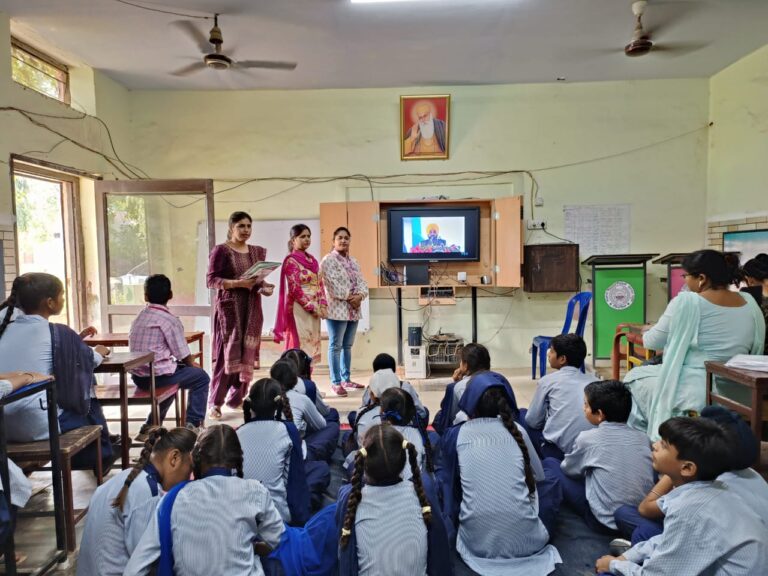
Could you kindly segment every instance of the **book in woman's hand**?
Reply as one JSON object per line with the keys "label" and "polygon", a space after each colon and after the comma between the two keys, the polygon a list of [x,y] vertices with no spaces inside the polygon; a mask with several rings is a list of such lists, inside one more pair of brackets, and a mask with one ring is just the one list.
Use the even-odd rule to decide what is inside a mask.
{"label": "book in woman's hand", "polygon": [[276,269],[281,266],[281,262],[260,261],[253,265],[245,272],[241,275],[240,279],[254,279],[258,281],[262,281],[272,272]]}

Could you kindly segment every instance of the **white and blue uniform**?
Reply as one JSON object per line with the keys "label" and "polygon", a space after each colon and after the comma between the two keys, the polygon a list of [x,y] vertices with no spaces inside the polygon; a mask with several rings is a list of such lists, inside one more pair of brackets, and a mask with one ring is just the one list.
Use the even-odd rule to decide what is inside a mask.
{"label": "white and blue uniform", "polygon": [[[530,497],[525,480],[523,456],[517,443],[498,418],[476,418],[464,423],[459,429],[456,443],[461,487],[461,502],[458,515],[458,534],[456,547],[463,560],[476,572],[485,576],[507,576],[551,573],[561,560],[556,548],[548,544],[549,535],[538,514],[538,499]],[[532,463],[536,454],[529,445]],[[539,463],[539,473],[544,474]]]}
{"label": "white and blue uniform", "polygon": [[[266,488],[258,481],[215,475],[191,482],[178,492],[171,514],[171,528],[175,574],[187,576],[209,576],[213,575],[240,576],[264,576],[260,560],[253,550],[253,541],[260,540],[273,548],[277,547],[284,529],[284,523]],[[146,576],[161,554],[158,514],[154,514],[151,522],[141,539],[124,572],[124,576]]]}
{"label": "white and blue uniform", "polygon": [[566,366],[561,369],[546,375],[539,381],[525,417],[525,422],[530,428],[542,430],[544,440],[555,445],[565,454],[571,451],[577,436],[582,432],[594,428],[585,417],[583,412],[584,392],[586,385],[598,379],[594,374],[583,374],[578,368]]}
{"label": "white and blue uniform", "polygon": [[[611,529],[617,529],[613,514],[621,505],[637,506],[654,486],[654,481],[650,441],[647,435],[622,423],[603,421],[597,428],[583,432],[577,437],[573,451],[567,454],[560,467],[565,475],[572,478],[585,478],[586,497],[592,514],[599,523]],[[568,491],[563,488],[568,499]]]}
{"label": "white and blue uniform", "polygon": [[[31,483],[24,474],[22,470],[11,460],[7,458],[11,496],[11,504],[19,508],[23,508],[26,504],[31,496],[32,487]],[[0,380],[0,399],[13,392],[12,384],[6,380]],[[4,491],[4,487],[0,478],[0,491]],[[7,411],[8,406],[4,407]]]}
{"label": "white and blue uniform", "polygon": [[139,473],[130,485],[122,511],[112,506],[112,502],[118,495],[132,469],[123,470],[117,475],[98,487],[91,498],[77,562],[77,576],[121,576],[130,557],[151,521],[161,494],[162,489],[159,484],[156,470],[150,465]]}
{"label": "white and blue uniform", "polygon": [[763,521],[743,498],[718,481],[710,482],[696,481],[674,489],[668,496],[675,494],[674,498],[667,498],[663,533],[633,547],[623,554],[626,560],[613,560],[610,564],[610,571],[618,576],[663,576],[667,575],[714,576],[753,576],[764,574],[768,561],[768,531]]}

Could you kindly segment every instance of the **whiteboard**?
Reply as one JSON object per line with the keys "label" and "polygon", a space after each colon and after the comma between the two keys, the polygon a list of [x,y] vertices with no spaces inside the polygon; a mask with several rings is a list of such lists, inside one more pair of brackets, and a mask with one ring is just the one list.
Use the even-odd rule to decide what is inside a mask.
{"label": "whiteboard", "polygon": [[[252,236],[247,243],[264,247],[267,251],[267,260],[281,262],[288,253],[287,246],[290,229],[297,222],[293,220],[253,220]],[[261,297],[264,320],[262,335],[270,335],[275,322],[277,307],[281,266],[269,275],[267,281],[276,285],[274,294],[269,297]],[[310,228],[312,235],[312,243],[308,251],[320,261],[325,254],[320,254],[320,219],[300,221]],[[208,259],[207,235],[204,229],[206,224],[202,223],[198,236],[201,240],[198,246],[198,270],[207,271]],[[361,305],[362,317],[358,325],[358,332],[367,332],[370,328],[369,299],[365,299]],[[196,289],[198,304],[208,305],[208,298],[204,274],[199,274]],[[225,242],[228,228],[228,221],[215,221],[215,237],[216,245]],[[321,321],[321,332],[327,335],[326,321]]]}

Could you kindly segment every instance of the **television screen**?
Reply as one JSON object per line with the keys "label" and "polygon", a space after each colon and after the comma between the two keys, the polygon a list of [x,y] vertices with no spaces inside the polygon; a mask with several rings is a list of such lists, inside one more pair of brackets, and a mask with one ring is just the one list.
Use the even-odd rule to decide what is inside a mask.
{"label": "television screen", "polygon": [[404,261],[479,261],[479,208],[447,208],[393,208],[388,210],[389,260],[393,262]]}

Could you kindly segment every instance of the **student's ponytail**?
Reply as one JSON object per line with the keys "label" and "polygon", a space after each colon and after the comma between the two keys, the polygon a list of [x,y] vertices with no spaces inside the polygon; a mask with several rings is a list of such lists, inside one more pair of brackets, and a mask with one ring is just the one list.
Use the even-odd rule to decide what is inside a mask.
{"label": "student's ponytail", "polygon": [[285,421],[292,421],[293,417],[289,400],[280,383],[272,378],[263,378],[258,380],[252,385],[248,395],[243,402],[244,419],[245,423],[255,420],[265,420],[269,419],[280,420],[284,417]]}
{"label": "student's ponytail", "polygon": [[429,528],[432,518],[432,513],[429,501],[425,493],[422,481],[421,474],[418,464],[418,454],[415,446],[411,443],[404,440],[403,446],[407,454],[411,470],[412,476],[411,480],[414,486],[417,496],[422,507],[422,515],[425,523]]}
{"label": "student's ponytail", "polygon": [[225,424],[219,424],[208,428],[201,434],[192,452],[193,470],[196,479],[202,478],[202,468],[222,467],[235,471],[238,477],[243,478],[243,453],[239,439],[233,428]]}
{"label": "student's ponytail", "polygon": [[525,481],[529,491],[529,497],[534,499],[536,492],[536,486],[532,468],[530,462],[530,455],[526,444],[520,431],[515,422],[509,402],[507,398],[504,394],[499,394],[498,403],[498,412],[505,427],[510,433],[515,440],[523,456],[524,463]]}
{"label": "student's ponytail", "polygon": [[0,324],[0,338],[1,338],[11,320],[16,303],[18,287],[23,281],[21,276],[14,279],[10,293],[7,299],[3,303],[1,309],[5,308],[5,314],[2,321]]}
{"label": "student's ponytail", "polygon": [[356,512],[362,497],[362,490],[366,451],[364,448],[359,450],[356,454],[354,462],[354,471],[351,480],[352,489],[350,493],[347,505],[347,509],[342,526],[340,544],[343,549],[348,544],[355,521]]}
{"label": "student's ponytail", "polygon": [[122,512],[131,485],[146,465],[150,463],[151,453],[163,453],[171,449],[176,449],[185,454],[192,452],[197,436],[194,432],[186,428],[176,428],[170,431],[160,426],[151,430],[142,450],[139,459],[127,477],[122,488],[111,504],[113,508],[117,508]]}
{"label": "student's ponytail", "polygon": [[276,400],[277,407],[276,420],[280,419],[281,412],[283,417],[286,421],[293,421],[293,416],[290,401],[287,395],[283,394]]}

